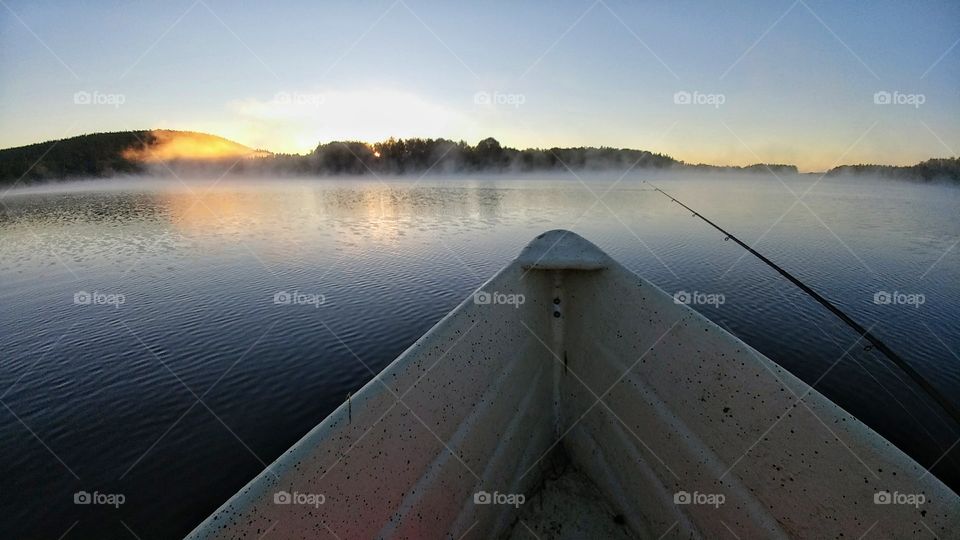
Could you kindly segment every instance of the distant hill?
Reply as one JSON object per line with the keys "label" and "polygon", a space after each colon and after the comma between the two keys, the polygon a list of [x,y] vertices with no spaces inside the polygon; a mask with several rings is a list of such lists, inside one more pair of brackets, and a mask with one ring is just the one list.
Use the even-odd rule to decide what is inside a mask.
{"label": "distant hill", "polygon": [[948,180],[960,182],[960,158],[946,158],[944,159],[932,159],[910,166],[893,166],[865,164],[840,166],[828,171],[827,176],[854,175],[872,175],[884,177],[906,178],[925,181],[940,180]]}
{"label": "distant hill", "polygon": [[769,173],[789,175],[790,174],[799,174],[798,168],[794,165],[784,164],[769,164],[759,163],[746,166],[720,166],[705,164],[687,165],[687,167],[697,170],[710,171],[726,171],[756,173]]}
{"label": "distant hill", "polygon": [[122,153],[123,157],[131,161],[151,163],[181,161],[202,161],[235,160],[239,158],[268,157],[272,153],[262,150],[256,150],[225,138],[204,133],[184,131],[164,130],[151,130],[144,142],[127,149]]}
{"label": "distant hill", "polygon": [[51,141],[20,147],[0,150],[0,181],[11,182],[21,178],[23,182],[81,176],[102,176],[143,172],[140,164],[124,158],[122,154],[127,149],[135,146],[148,139],[149,131],[102,133],[81,136],[59,141]]}
{"label": "distant hill", "polygon": [[[711,172],[798,174],[796,166],[784,164],[756,164],[743,167],[685,163],[666,155],[643,150],[605,147],[550,148],[521,150],[503,146],[493,138],[483,139],[475,145],[444,139],[392,139],[371,144],[357,141],[320,143],[314,151],[304,155],[276,154],[251,148],[218,136],[194,132],[163,130],[138,131],[91,134],[0,151],[0,183],[31,182],[82,177],[105,177],[127,174],[163,173],[180,168],[198,167],[251,175],[352,175],[422,173],[564,171],[568,170],[625,170],[632,167],[642,170],[676,170]],[[842,166],[829,171],[828,175],[869,174],[922,179],[945,178],[960,181],[960,164],[954,159],[932,159],[910,167],[867,165]]]}
{"label": "distant hill", "polygon": [[[392,139],[372,144],[354,141],[322,143],[311,153],[300,155],[277,155],[247,147],[220,137],[192,132],[154,130],[144,131],[94,134],[4,150],[0,150],[0,183],[20,181],[27,183],[34,181],[75,177],[105,177],[121,174],[164,173],[167,168],[216,164],[221,162],[237,174],[347,175],[372,173],[397,174],[431,171],[444,172],[482,172],[563,170],[567,167],[578,169],[625,169],[633,165],[642,168],[663,168],[677,166],[681,163],[668,156],[640,150],[586,147],[519,150],[502,146],[493,138],[484,139],[475,145],[444,139]],[[149,167],[163,162],[167,167]],[[237,161],[239,157],[257,158]]]}
{"label": "distant hill", "polygon": [[0,183],[16,182],[19,178],[23,183],[45,180],[65,179],[75,177],[107,177],[116,175],[146,173],[150,163],[184,161],[205,161],[242,156],[262,156],[270,153],[258,151],[221,137],[202,133],[170,130],[143,130],[137,131],[89,134],[56,141],[49,141],[21,147],[0,150]]}

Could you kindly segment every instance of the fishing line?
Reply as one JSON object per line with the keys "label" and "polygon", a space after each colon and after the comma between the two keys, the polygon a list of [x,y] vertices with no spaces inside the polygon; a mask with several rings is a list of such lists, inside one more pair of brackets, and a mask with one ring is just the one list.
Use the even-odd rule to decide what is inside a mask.
{"label": "fishing line", "polygon": [[871,344],[865,350],[875,348],[885,356],[905,373],[922,389],[945,410],[960,427],[960,409],[955,405],[921,375],[905,360],[892,350],[877,337],[824,297],[772,261],[749,246],[734,235],[725,230],[707,218],[651,183],[644,181],[659,192],[692,213],[693,217],[697,217],[725,235],[725,240],[732,240],[767,265],[784,277],[827,309]]}

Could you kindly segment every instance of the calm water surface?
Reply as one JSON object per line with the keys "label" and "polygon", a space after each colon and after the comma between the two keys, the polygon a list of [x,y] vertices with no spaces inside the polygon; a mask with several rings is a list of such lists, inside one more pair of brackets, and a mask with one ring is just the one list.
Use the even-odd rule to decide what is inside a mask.
{"label": "calm water surface", "polygon": [[[575,230],[666,291],[725,295],[723,305],[695,307],[827,395],[960,490],[960,454],[943,455],[960,433],[873,351],[864,351],[853,333],[767,267],[631,175],[617,183],[617,176],[592,174],[582,179],[525,177],[338,180],[138,180],[78,183],[4,194],[0,208],[0,422],[0,537],[113,537],[168,538],[183,536],[408,346],[517,253],[534,236],[553,227]],[[908,359],[948,396],[960,396],[960,188],[885,181],[755,177],[659,177],[662,187],[743,238],[841,306]],[[124,495],[120,507],[74,505],[77,491]],[[300,294],[301,304],[274,303],[281,292]],[[907,303],[875,304],[875,295],[885,292]],[[800,203],[794,195],[813,187]]]}

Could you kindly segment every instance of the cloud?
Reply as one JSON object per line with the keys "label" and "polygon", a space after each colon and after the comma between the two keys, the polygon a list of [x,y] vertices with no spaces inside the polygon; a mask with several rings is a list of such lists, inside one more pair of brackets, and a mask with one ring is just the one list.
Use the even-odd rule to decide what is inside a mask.
{"label": "cloud", "polygon": [[428,101],[413,93],[389,89],[362,89],[349,91],[337,90],[316,91],[304,90],[282,90],[267,99],[251,98],[228,102],[228,110],[239,117],[244,126],[244,140],[277,152],[303,153],[312,150],[320,141],[341,140],[379,141],[390,137],[448,137],[452,134],[474,132],[472,121],[460,112],[442,104]]}

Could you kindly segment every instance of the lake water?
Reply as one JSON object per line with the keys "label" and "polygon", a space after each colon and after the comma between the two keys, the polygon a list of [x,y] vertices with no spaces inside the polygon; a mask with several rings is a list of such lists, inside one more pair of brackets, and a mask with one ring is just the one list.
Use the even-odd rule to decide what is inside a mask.
{"label": "lake water", "polygon": [[[864,351],[853,332],[774,272],[641,181],[637,171],[618,181],[618,175],[426,178],[343,180],[254,180],[174,179],[91,181],[9,192],[0,199],[0,487],[0,537],[23,537],[180,538],[367,381],[545,229],[573,229],[666,291],[723,295],[723,304],[695,307],[850,411],[960,491],[960,449],[943,457],[960,432],[874,351]],[[880,336],[947,395],[960,397],[960,187],[881,181],[759,176],[648,176],[670,193],[753,245],[826,296]],[[120,507],[73,504],[78,491],[124,497]],[[295,292],[301,303],[275,303],[275,295]],[[876,294],[890,293],[891,303],[875,303]]]}

